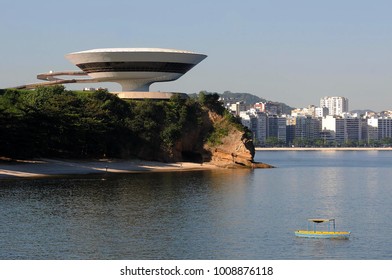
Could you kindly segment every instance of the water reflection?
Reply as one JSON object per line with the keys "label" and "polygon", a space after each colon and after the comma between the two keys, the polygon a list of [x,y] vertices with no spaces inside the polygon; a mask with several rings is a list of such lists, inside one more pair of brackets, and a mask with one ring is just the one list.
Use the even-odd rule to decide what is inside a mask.
{"label": "water reflection", "polygon": [[[0,191],[1,226],[0,231],[0,258],[5,259],[260,259],[346,259],[387,258],[392,256],[387,244],[392,231],[392,224],[388,217],[391,205],[391,188],[384,182],[391,182],[392,176],[386,167],[374,168],[375,160],[370,154],[370,166],[358,164],[359,157],[363,158],[364,154],[314,153],[295,153],[288,152],[271,155],[265,162],[282,162],[277,169],[200,171],[196,172],[132,174],[101,177],[90,176],[35,180],[2,181]],[[296,238],[293,233],[295,229],[306,227],[306,219],[311,217],[333,217],[337,219],[337,228],[343,230],[351,230],[353,234],[349,241],[317,240]],[[391,159],[385,155],[381,158],[388,163]],[[326,166],[320,167],[322,161]]]}

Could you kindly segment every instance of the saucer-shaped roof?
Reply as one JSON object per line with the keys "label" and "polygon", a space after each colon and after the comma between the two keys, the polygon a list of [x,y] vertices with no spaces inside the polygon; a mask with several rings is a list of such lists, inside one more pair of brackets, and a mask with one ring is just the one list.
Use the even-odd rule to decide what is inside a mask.
{"label": "saucer-shaped roof", "polygon": [[66,58],[76,65],[83,63],[100,62],[130,62],[134,61],[155,62],[167,62],[190,63],[195,65],[205,58],[206,58],[206,55],[183,50],[156,48],[105,48],[103,49],[95,49],[71,53],[66,55]]}
{"label": "saucer-shaped roof", "polygon": [[160,48],[101,48],[97,49],[93,49],[84,51],[74,52],[70,54],[85,53],[94,53],[99,52],[97,53],[110,52],[156,52],[175,53],[180,53],[197,54],[194,52],[183,50],[172,49]]}
{"label": "saucer-shaped roof", "polygon": [[156,48],[106,48],[104,49],[95,49],[71,53],[65,57],[90,76],[98,81],[113,81],[121,84],[124,91],[148,91],[149,85],[155,82],[174,81],[191,69],[201,61],[207,57],[206,55],[183,50]]}

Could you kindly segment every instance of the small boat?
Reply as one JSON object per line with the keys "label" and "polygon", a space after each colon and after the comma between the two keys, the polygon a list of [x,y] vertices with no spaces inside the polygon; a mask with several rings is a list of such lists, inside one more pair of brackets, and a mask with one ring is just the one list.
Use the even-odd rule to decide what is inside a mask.
{"label": "small boat", "polygon": [[[347,231],[336,231],[335,220],[336,219],[308,219],[308,229],[306,230],[299,230],[295,231],[295,235],[298,237],[315,238],[319,238],[340,239],[348,239],[350,235],[351,232]],[[320,224],[323,223],[327,223],[328,225],[328,230],[326,231],[320,231],[316,230],[316,225]],[[310,228],[313,223],[313,229]],[[332,225],[332,230],[331,228]]]}

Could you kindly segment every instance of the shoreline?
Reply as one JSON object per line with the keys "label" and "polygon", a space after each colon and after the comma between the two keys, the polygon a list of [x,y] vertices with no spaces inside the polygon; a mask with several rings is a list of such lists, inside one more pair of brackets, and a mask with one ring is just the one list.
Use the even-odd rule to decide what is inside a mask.
{"label": "shoreline", "polygon": [[[165,163],[153,161],[140,160],[136,159],[130,160],[113,159],[89,160],[46,159],[46,158],[31,160],[5,160],[0,157],[0,180],[13,179],[29,179],[50,177],[57,176],[77,175],[122,174],[138,173],[157,172],[180,172],[189,171],[216,170],[222,168],[210,163],[199,163],[185,162]],[[295,147],[282,147],[264,148],[256,147],[256,151],[341,151],[392,151],[392,147],[384,148],[374,148],[370,147],[362,148],[356,148],[346,147],[342,148],[334,147],[323,148],[311,147],[307,148]]]}
{"label": "shoreline", "polygon": [[258,151],[392,151],[392,147],[387,147],[383,148],[377,147],[320,147],[278,147],[264,148],[256,147],[255,150]]}
{"label": "shoreline", "polygon": [[77,160],[49,159],[37,159],[34,160],[0,161],[0,180],[7,179],[28,179],[41,178],[53,176],[80,175],[97,174],[119,174],[136,173],[159,172],[179,172],[188,171],[209,170],[220,169],[216,166],[208,163],[198,163],[184,162],[168,163],[140,160],[93,160],[89,161]]}

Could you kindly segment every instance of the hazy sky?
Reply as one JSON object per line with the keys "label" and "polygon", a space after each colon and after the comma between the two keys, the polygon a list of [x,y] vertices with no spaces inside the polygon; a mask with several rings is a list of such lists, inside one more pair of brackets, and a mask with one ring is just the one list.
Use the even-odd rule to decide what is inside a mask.
{"label": "hazy sky", "polygon": [[[221,92],[228,90],[235,92],[248,92],[270,100],[283,102],[296,107],[304,107],[310,104],[318,105],[321,97],[327,95],[349,97],[349,109],[373,109],[377,111],[392,109],[392,1],[330,0],[326,1],[308,0],[246,0],[236,1],[192,0],[137,1],[131,0],[52,1],[46,0],[0,0],[1,15],[0,20],[0,88],[36,82],[36,74],[41,72],[77,69],[63,57],[67,53],[95,48],[116,47],[157,47],[189,50],[209,55],[206,59],[177,81],[152,85],[150,90],[173,91],[191,93],[203,90]],[[105,84],[109,89],[118,90],[117,84]]]}

